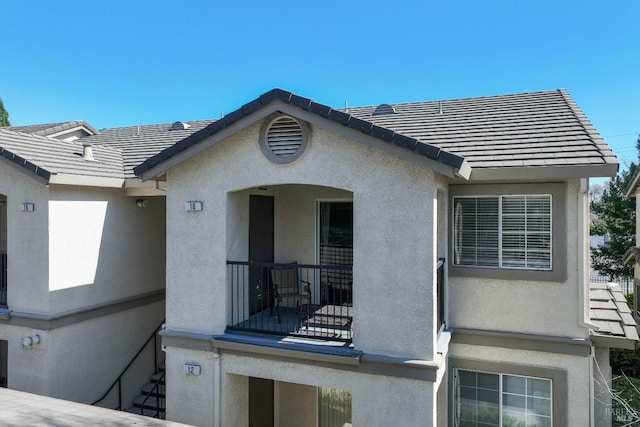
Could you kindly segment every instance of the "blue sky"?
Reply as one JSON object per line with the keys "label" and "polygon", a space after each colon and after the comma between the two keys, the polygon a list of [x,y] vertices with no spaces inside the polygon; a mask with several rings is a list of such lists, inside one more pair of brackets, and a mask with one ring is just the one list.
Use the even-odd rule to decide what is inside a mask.
{"label": "blue sky", "polygon": [[0,95],[14,125],[84,119],[98,128],[219,117],[276,86],[336,107],[423,100],[441,99],[566,88],[617,154],[623,166],[636,159],[635,141],[640,131],[640,0],[490,1],[299,1],[132,1],[0,1]]}

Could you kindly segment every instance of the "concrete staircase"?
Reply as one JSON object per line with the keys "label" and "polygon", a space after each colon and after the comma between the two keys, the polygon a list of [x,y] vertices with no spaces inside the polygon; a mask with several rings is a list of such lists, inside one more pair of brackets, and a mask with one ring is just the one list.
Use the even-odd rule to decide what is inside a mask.
{"label": "concrete staircase", "polygon": [[166,406],[165,401],[165,366],[163,362],[159,367],[157,372],[150,377],[150,382],[146,384],[142,387],[141,394],[137,396],[133,399],[133,406],[126,409],[127,413],[128,412],[160,419],[165,419],[165,410]]}

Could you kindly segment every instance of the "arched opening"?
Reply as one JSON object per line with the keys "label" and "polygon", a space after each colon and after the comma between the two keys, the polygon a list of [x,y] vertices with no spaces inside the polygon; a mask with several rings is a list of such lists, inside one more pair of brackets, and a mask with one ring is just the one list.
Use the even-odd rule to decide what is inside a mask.
{"label": "arched opening", "polygon": [[228,194],[227,239],[228,278],[231,299],[228,329],[254,332],[351,341],[353,293],[353,194],[347,190],[313,185],[285,184],[246,189]]}

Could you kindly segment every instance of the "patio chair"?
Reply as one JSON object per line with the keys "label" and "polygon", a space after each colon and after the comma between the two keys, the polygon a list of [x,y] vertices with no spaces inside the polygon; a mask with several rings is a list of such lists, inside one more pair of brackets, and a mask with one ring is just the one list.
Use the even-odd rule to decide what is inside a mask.
{"label": "patio chair", "polygon": [[[290,265],[275,267],[271,270],[271,283],[273,287],[276,313],[279,324],[281,320],[280,307],[298,309],[299,311],[300,306],[311,304],[311,295],[310,282],[300,279],[298,273],[298,267],[291,263]],[[273,314],[273,305],[270,314]]]}

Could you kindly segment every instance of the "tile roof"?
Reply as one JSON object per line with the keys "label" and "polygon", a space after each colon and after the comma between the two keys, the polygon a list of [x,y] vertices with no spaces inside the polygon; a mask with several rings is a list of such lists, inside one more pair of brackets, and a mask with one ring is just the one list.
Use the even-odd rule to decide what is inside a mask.
{"label": "tile roof", "polygon": [[27,133],[14,132],[5,128],[0,128],[0,154],[5,158],[32,171],[43,178],[49,181],[52,175],[62,174],[109,178],[123,179],[122,154],[120,150],[108,147],[94,146],[93,153],[95,161],[89,161],[82,158],[83,146],[82,142],[76,141],[68,142],[49,137],[45,137]]}
{"label": "tile roof", "polygon": [[590,283],[590,321],[600,329],[596,330],[592,330],[590,335],[593,341],[598,345],[615,348],[627,348],[634,349],[637,341],[640,340],[636,327],[636,323],[627,304],[625,297],[619,285],[615,284]]}
{"label": "tile roof", "polygon": [[99,132],[88,123],[82,120],[75,120],[73,121],[61,122],[44,124],[40,124],[19,126],[13,126],[7,127],[7,129],[18,132],[30,133],[41,136],[46,136],[58,133],[67,130],[73,129],[82,126],[86,128],[93,133]]}
{"label": "tile roof", "polygon": [[615,156],[589,121],[564,89],[556,90],[438,101],[389,104],[396,113],[386,114],[373,114],[378,106],[347,108],[351,115],[426,143],[431,144],[465,158],[472,168],[492,168],[542,166],[590,165],[617,164]]}
{"label": "tile roof", "polygon": [[312,100],[281,89],[273,89],[209,125],[176,144],[148,159],[134,169],[136,175],[142,174],[166,161],[175,155],[186,150],[194,145],[232,125],[245,117],[249,116],[272,102],[279,101],[352,129],[423,156],[454,168],[461,168],[465,163],[465,159],[429,143],[423,142],[412,136],[399,133],[375,124],[329,106],[317,103]]}
{"label": "tile roof", "polygon": [[124,163],[124,173],[126,178],[135,178],[133,168],[163,150],[188,137],[195,132],[199,131],[208,125],[216,121],[215,119],[182,122],[190,126],[185,129],[170,130],[173,123],[167,123],[102,129],[95,135],[84,137],[81,141],[116,148],[122,150]]}

